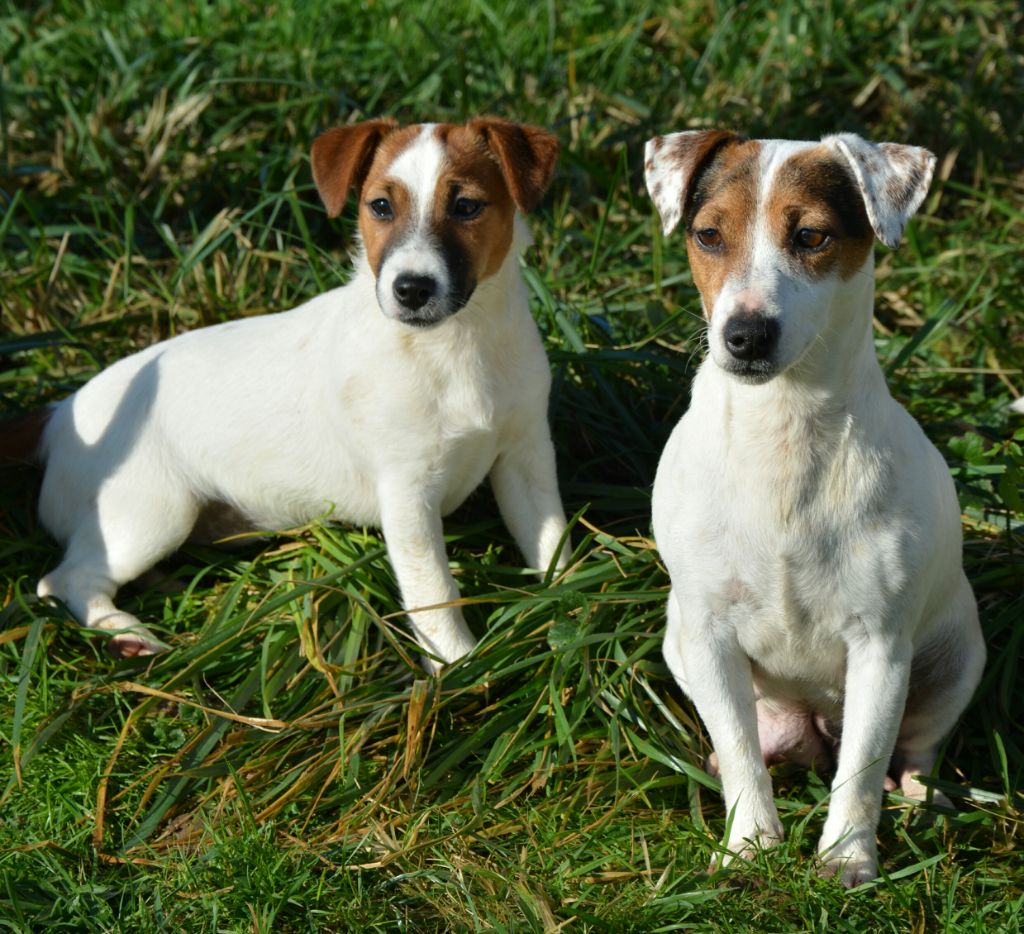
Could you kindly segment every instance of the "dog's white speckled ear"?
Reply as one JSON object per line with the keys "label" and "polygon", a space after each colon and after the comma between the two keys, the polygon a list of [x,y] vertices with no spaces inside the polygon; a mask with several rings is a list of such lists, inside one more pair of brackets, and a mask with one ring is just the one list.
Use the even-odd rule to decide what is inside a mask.
{"label": "dog's white speckled ear", "polygon": [[927,149],[894,143],[873,144],[852,133],[844,133],[826,137],[821,141],[839,151],[849,164],[863,195],[868,217],[877,238],[893,250],[899,245],[907,223],[920,206],[929,188],[937,158]]}
{"label": "dog's white speckled ear", "polygon": [[718,130],[699,130],[679,132],[652,138],[645,145],[644,173],[646,186],[662,220],[663,232],[668,236],[682,218],[689,190],[700,168],[724,142],[738,138],[734,133]]}

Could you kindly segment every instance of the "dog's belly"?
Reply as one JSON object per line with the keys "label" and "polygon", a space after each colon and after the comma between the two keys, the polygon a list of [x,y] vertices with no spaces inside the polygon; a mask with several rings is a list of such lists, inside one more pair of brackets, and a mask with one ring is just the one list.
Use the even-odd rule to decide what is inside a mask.
{"label": "dog's belly", "polygon": [[[389,468],[374,457],[354,456],[353,449],[366,451],[368,447],[350,443],[338,448],[309,446],[303,472],[281,468],[267,461],[248,469],[246,464],[237,465],[231,476],[205,484],[204,498],[219,505],[210,515],[218,520],[217,532],[222,535],[254,530],[273,531],[301,525],[320,518],[355,525],[380,526],[382,513],[381,484]],[[422,489],[423,497],[436,500],[443,516],[457,508],[483,481],[494,462],[497,449],[497,433],[489,431],[478,431],[447,439],[427,456],[414,458],[417,470],[398,473],[392,481],[412,490]],[[199,534],[209,540],[207,509],[200,514]]]}

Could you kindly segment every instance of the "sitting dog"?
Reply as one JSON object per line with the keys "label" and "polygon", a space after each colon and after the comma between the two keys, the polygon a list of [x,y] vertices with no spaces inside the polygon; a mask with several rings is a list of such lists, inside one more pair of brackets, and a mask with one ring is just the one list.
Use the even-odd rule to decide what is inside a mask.
{"label": "sitting dog", "polygon": [[831,135],[819,143],[745,139],[724,131],[692,131],[653,138],[646,146],[644,175],[667,235],[682,221],[692,270],[708,325],[709,352],[694,381],[690,408],[673,432],[660,461],[653,494],[653,530],[672,579],[664,654],[673,676],[692,699],[710,735],[731,821],[727,850],[743,855],[783,837],[766,764],[783,759],[836,767],[820,848],[823,869],[853,887],[877,875],[876,829],[885,785],[922,800],[928,791],[914,776],[931,772],[939,744],[969,701],[986,657],[973,594],[962,568],[959,505],[942,456],[889,393],[873,349],[874,236],[893,249],[928,190],[935,159],[927,150],[888,143],[874,145],[852,134]]}
{"label": "sitting dog", "polygon": [[[401,128],[389,119],[330,129],[312,144],[312,175],[330,216],[339,214],[352,187],[358,190],[360,246],[351,282],[288,312],[226,323],[177,336],[117,362],[35,421],[42,438],[34,453],[46,465],[39,504],[42,522],[67,549],[61,564],[38,583],[39,596],[60,598],[84,625],[112,632],[110,650],[119,655],[149,654],[163,647],[142,624],[111,601],[119,587],[142,574],[194,535],[212,539],[243,530],[279,530],[322,517],[382,527],[413,634],[432,658],[452,663],[475,644],[457,606],[458,592],[446,559],[441,521],[489,475],[500,510],[529,566],[542,571],[569,558],[546,410],[551,376],[518,263],[529,236],[520,214],[534,209],[548,186],[558,156],[558,139],[539,128],[482,117],[462,126],[426,124]],[[28,429],[22,420],[19,443],[25,446]]]}

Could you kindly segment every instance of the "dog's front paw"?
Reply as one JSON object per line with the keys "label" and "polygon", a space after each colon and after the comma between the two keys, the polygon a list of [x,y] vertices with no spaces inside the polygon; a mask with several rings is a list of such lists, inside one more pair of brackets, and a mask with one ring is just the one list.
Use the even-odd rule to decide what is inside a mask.
{"label": "dog's front paw", "polygon": [[728,841],[725,846],[725,852],[717,853],[708,868],[709,874],[725,868],[735,861],[750,862],[757,851],[771,848],[782,842],[784,835],[781,823],[776,822],[766,829],[753,826],[745,830],[733,828]]}
{"label": "dog's front paw", "polygon": [[820,865],[819,874],[823,877],[837,876],[844,888],[853,888],[878,877],[877,851],[874,839],[862,834],[851,833],[831,845],[827,845],[824,837],[818,851]]}
{"label": "dog's front paw", "polygon": [[102,618],[91,627],[113,633],[107,644],[107,650],[114,658],[128,658],[153,655],[169,650],[170,646],[160,640],[134,616],[118,611]]}
{"label": "dog's front paw", "polygon": [[421,664],[428,674],[439,677],[445,667],[451,665],[465,657],[476,647],[477,641],[464,621],[458,608],[440,610],[422,611],[411,611],[409,617],[414,634],[421,647],[431,654],[421,656]]}

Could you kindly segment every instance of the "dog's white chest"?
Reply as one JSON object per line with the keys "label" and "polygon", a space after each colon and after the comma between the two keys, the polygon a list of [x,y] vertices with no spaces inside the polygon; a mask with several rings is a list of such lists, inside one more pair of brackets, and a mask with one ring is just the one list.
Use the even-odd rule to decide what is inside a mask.
{"label": "dog's white chest", "polygon": [[765,561],[755,574],[746,573],[746,583],[735,577],[712,600],[724,608],[724,624],[732,628],[738,642],[757,669],[761,680],[770,680],[785,693],[820,706],[824,695],[833,699],[833,688],[842,684],[846,658],[845,634],[850,618],[842,588],[836,582],[836,568],[812,562],[805,566],[792,552],[782,552]]}
{"label": "dog's white chest", "polygon": [[458,507],[483,480],[497,457],[500,428],[508,414],[501,400],[496,397],[492,386],[485,382],[464,385],[461,379],[448,388],[436,427],[440,441],[439,450],[440,474],[444,479],[445,488],[441,502],[442,514],[446,514]]}
{"label": "dog's white chest", "polygon": [[655,532],[676,586],[692,596],[691,606],[704,608],[717,626],[730,629],[763,683],[771,682],[775,692],[820,706],[832,704],[843,681],[849,640],[863,618],[877,618],[905,580],[905,537],[884,508],[891,491],[891,462],[876,446],[845,426],[846,416],[841,412],[809,426],[769,414],[742,422],[696,400],[666,451],[655,488]]}

